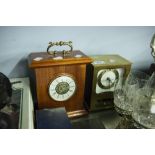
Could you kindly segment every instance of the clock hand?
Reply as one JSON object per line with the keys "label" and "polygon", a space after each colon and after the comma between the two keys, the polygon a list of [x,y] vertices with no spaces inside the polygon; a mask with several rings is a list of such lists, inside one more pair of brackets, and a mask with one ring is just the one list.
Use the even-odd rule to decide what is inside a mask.
{"label": "clock hand", "polygon": [[112,80],[108,77],[107,76],[107,80],[109,83],[109,88],[112,82]]}
{"label": "clock hand", "polygon": [[115,79],[110,79],[108,76],[107,81],[112,81],[110,82],[114,81],[113,82],[117,80]]}
{"label": "clock hand", "polygon": [[110,79],[108,76],[107,78],[108,83],[109,81],[109,86],[117,80],[115,79]]}

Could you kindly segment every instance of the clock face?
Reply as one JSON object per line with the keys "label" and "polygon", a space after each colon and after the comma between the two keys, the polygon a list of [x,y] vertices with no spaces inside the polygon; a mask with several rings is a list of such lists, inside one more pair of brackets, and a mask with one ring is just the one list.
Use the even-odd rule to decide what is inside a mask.
{"label": "clock face", "polygon": [[76,84],[73,78],[67,75],[62,75],[58,77],[57,77],[50,83],[49,88],[49,93],[50,97],[56,101],[65,101],[72,97],[74,94],[76,90]]}
{"label": "clock face", "polygon": [[123,75],[124,73],[124,69],[122,68],[118,68],[116,69],[104,69],[100,70],[97,74],[96,92],[98,94],[103,92],[112,91],[114,90],[114,85],[117,84]]}
{"label": "clock face", "polygon": [[105,70],[101,72],[98,77],[98,83],[99,87],[100,87],[104,89],[109,89],[114,86],[114,84],[118,82],[119,76],[119,74],[117,70]]}

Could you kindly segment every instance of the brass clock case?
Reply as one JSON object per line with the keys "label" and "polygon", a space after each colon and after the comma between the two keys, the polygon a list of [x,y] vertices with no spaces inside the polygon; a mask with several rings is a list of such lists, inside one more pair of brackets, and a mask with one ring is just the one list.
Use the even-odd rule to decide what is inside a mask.
{"label": "brass clock case", "polygon": [[[105,109],[109,109],[114,107],[113,102],[113,93],[115,84],[118,84],[120,80],[125,79],[128,75],[130,71],[132,63],[124,58],[118,55],[98,55],[90,57],[94,60],[87,68],[87,73],[86,86],[85,97],[86,103],[88,110],[93,111],[101,110]],[[106,73],[109,72],[108,74]],[[107,78],[107,82],[106,80]]]}

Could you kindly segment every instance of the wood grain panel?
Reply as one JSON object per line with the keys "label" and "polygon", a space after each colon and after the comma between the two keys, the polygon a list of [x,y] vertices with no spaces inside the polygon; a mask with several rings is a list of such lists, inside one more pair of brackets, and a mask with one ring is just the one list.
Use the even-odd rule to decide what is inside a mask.
{"label": "wood grain panel", "polygon": [[[84,108],[84,96],[86,69],[86,64],[91,63],[92,59],[84,54],[80,51],[72,51],[70,55],[68,55],[64,56],[61,52],[56,55],[50,55],[45,52],[30,53],[28,61],[30,69],[34,69],[36,82],[37,97],[38,103],[38,108],[40,109],[44,108],[48,108],[65,107],[69,117],[74,117],[79,116],[83,114],[86,114],[86,110]],[[71,76],[74,80],[75,78],[76,86],[76,91],[74,95],[69,99],[65,101],[56,101],[51,98],[48,93],[48,89],[49,85],[54,79],[63,74],[65,74]],[[39,61],[35,61],[34,59],[38,57],[39,57],[43,58]],[[64,59],[58,59],[60,60],[54,59],[59,56],[60,56]],[[77,55],[81,55],[81,57],[76,57]]]}
{"label": "wood grain panel", "polygon": [[[84,92],[85,80],[85,73],[86,65],[82,64],[83,65],[72,65],[60,66],[41,68],[36,68],[35,70],[36,74],[37,88],[38,104],[39,108],[51,108],[65,106],[67,111],[69,112],[70,111],[79,110],[83,109],[83,101],[84,95],[83,97]],[[65,101],[55,101],[51,98],[49,97],[48,92],[48,88],[50,81],[62,74],[65,74],[73,76],[77,84],[77,88],[75,93],[69,100]]]}
{"label": "wood grain panel", "polygon": [[[29,67],[31,68],[35,68],[40,67],[38,68],[45,67],[53,66],[64,65],[81,64],[86,64],[91,62],[92,61],[90,57],[87,56],[80,51],[71,51],[73,52],[69,55],[64,56],[62,53],[63,52],[60,52],[56,55],[50,55],[46,52],[32,53],[29,55],[28,64],[29,62]],[[38,57],[40,57],[43,59],[39,61],[37,61],[33,60]],[[64,59],[55,59],[53,58],[59,57],[61,56]],[[83,57],[74,57],[77,55],[81,55]]]}

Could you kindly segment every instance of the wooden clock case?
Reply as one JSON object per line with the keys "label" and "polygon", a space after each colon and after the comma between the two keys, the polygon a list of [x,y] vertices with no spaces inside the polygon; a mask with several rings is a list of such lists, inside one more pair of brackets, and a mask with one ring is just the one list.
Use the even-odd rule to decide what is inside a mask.
{"label": "wooden clock case", "polygon": [[131,62],[118,55],[99,55],[95,56],[92,56],[93,62],[96,61],[102,61],[106,63],[102,64],[94,64],[92,63],[87,66],[87,73],[86,86],[85,97],[87,109],[90,111],[93,111],[106,109],[113,108],[113,92],[111,91],[104,92],[97,94],[95,90],[98,81],[97,80],[97,76],[99,71],[105,69],[113,69],[124,68],[124,78],[126,78],[130,71],[131,67]]}
{"label": "wooden clock case", "polygon": [[[44,52],[39,52],[31,53],[29,56],[28,60],[29,66],[34,73],[34,75],[31,79],[35,81],[35,84],[37,96],[37,103],[38,109],[48,108],[65,107],[68,115],[70,117],[80,116],[86,114],[87,112],[84,107],[84,91],[85,87],[86,69],[86,65],[92,62],[92,59],[84,54],[80,51],[73,51],[68,55],[64,56],[62,52],[59,52],[55,55],[49,55],[48,53]],[[76,86],[76,90],[73,96],[69,99],[65,101],[56,101],[52,99],[49,95],[48,90],[49,85],[53,79],[63,74],[71,77],[75,80]],[[40,58],[42,58],[42,59],[38,61],[34,61]],[[62,57],[62,59],[56,59],[60,57]],[[81,57],[78,56],[80,55]]]}

